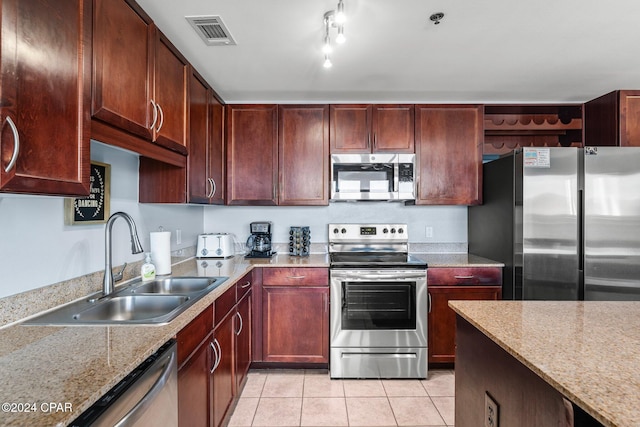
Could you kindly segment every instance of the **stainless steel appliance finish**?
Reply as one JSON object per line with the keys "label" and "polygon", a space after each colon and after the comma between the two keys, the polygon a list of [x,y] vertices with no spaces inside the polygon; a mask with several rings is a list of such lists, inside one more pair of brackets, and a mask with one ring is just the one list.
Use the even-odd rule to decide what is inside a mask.
{"label": "stainless steel appliance finish", "polygon": [[386,201],[408,201],[415,200],[415,154],[377,153],[375,154],[335,154],[331,156],[331,201],[381,200]]}
{"label": "stainless steel appliance finish", "polygon": [[331,313],[330,318],[330,373],[332,378],[427,378],[427,298],[426,263],[408,255],[407,224],[329,224],[329,232]]}
{"label": "stainless steel appliance finish", "polygon": [[570,148],[526,148],[514,154],[486,163],[483,171],[484,205],[469,208],[469,252],[505,263],[503,279],[503,299],[571,300],[609,300],[640,299],[640,221],[638,217],[640,202],[637,189],[640,185],[640,149],[631,147],[588,147],[584,149]]}
{"label": "stainless steel appliance finish", "polygon": [[70,424],[71,427],[90,426],[94,427],[155,426],[178,426],[178,420],[177,345],[172,339],[106,394],[102,398]]}
{"label": "stainless steel appliance finish", "polygon": [[584,300],[640,300],[640,147],[589,147],[585,149],[584,166]]}

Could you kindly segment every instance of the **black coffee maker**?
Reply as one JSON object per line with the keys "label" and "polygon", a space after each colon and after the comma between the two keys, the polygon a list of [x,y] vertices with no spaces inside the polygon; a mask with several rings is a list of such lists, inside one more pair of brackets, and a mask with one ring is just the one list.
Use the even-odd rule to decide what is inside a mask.
{"label": "black coffee maker", "polygon": [[272,251],[272,222],[266,221],[261,222],[254,222],[250,223],[250,232],[251,234],[247,240],[246,244],[247,250],[246,258],[269,258],[277,252]]}

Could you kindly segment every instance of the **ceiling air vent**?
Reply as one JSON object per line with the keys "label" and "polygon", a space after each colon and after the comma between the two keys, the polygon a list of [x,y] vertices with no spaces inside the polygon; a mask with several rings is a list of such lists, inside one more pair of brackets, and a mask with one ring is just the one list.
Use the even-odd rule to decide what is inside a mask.
{"label": "ceiling air vent", "polygon": [[217,46],[220,45],[236,45],[236,43],[229,31],[223,22],[220,16],[191,16],[189,17],[185,17],[194,29],[207,45]]}

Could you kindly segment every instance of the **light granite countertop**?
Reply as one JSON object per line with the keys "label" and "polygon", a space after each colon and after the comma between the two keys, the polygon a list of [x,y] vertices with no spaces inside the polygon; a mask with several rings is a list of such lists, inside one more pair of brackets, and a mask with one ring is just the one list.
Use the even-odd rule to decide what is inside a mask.
{"label": "light granite countertop", "polygon": [[555,301],[452,301],[448,304],[461,316],[548,383],[604,425],[610,427],[635,427],[639,425],[640,413],[640,302],[617,302],[587,301],[581,302]]}
{"label": "light granite countertop", "polygon": [[[29,326],[17,323],[11,316],[21,319],[34,313],[36,303],[48,302],[50,306],[35,310],[40,311],[88,295],[75,295],[72,291],[76,282],[47,287],[4,299],[2,307],[6,326],[0,329],[0,399],[2,403],[15,403],[17,408],[28,407],[32,412],[0,412],[0,426],[64,426],[72,421],[164,343],[172,338],[220,295],[254,267],[329,267],[328,254],[312,254],[307,257],[293,257],[286,255],[277,255],[270,259],[255,259],[249,260],[239,257],[219,263],[214,259],[189,259],[172,265],[173,276],[193,276],[202,273],[203,261],[211,270],[205,275],[224,275],[230,277],[226,282],[201,299],[167,325],[159,326],[73,326],[67,327]],[[418,254],[432,266],[502,266],[498,263],[465,254]],[[78,279],[78,284],[94,289],[96,284],[85,285],[86,279]],[[49,403],[58,404],[57,410],[49,410]]]}

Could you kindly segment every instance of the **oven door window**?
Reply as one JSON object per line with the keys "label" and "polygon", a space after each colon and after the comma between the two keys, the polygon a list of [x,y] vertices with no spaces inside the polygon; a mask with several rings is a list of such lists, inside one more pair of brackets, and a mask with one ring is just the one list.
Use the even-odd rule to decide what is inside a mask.
{"label": "oven door window", "polygon": [[351,282],[347,281],[342,283],[342,330],[365,330],[398,329],[412,330],[416,329],[416,282]]}

